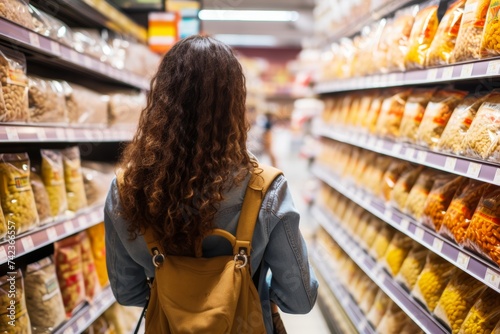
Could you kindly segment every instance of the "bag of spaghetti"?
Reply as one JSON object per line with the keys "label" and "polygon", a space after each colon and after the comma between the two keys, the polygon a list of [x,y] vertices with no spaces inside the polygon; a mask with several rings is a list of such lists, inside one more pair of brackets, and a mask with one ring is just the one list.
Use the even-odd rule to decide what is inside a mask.
{"label": "bag of spaghetti", "polygon": [[399,272],[395,278],[395,280],[411,291],[417,280],[419,275],[423,269],[426,262],[428,251],[425,247],[417,243],[414,243],[412,248],[408,255],[402,264]]}
{"label": "bag of spaghetti", "polygon": [[435,66],[449,64],[451,59],[452,54],[460,28],[466,0],[457,0],[449,6],[438,27],[436,34],[430,46],[426,56],[426,67],[430,67]]}
{"label": "bag of spaghetti", "polygon": [[427,106],[416,135],[416,142],[420,145],[434,149],[435,149],[450,118],[452,113],[458,105],[463,99],[467,95],[467,91],[452,90],[444,89],[439,91],[432,97]]}
{"label": "bag of spaghetti", "polygon": [[416,143],[417,133],[425,112],[427,105],[435,92],[435,89],[415,89],[409,97],[404,107],[404,111],[399,130],[399,139],[406,142]]}
{"label": "bag of spaghetti", "polygon": [[481,43],[487,12],[490,4],[490,0],[467,0],[465,5],[460,28],[456,43],[455,48],[452,54],[452,62],[460,62],[469,60],[478,59],[481,57]]}
{"label": "bag of spaghetti", "polygon": [[441,236],[442,235],[453,240],[459,244],[463,244],[464,239],[471,220],[482,196],[487,188],[488,184],[476,180],[466,179],[457,190],[443,218],[442,226],[437,230]]}
{"label": "bag of spaghetti", "polygon": [[486,21],[483,33],[481,44],[481,54],[482,58],[496,57],[500,55],[500,17],[499,19],[500,1],[498,0],[491,0],[486,17]]}
{"label": "bag of spaghetti", "polygon": [[472,307],[464,321],[460,329],[459,334],[480,333],[491,333],[499,320],[500,322],[500,294],[491,288],[487,288],[480,296]]}
{"label": "bag of spaghetti", "polygon": [[401,123],[405,109],[406,103],[411,94],[411,90],[407,89],[405,90],[398,90],[391,92],[389,96],[384,99],[377,122],[376,130],[376,134],[380,135],[380,136],[394,139],[399,137]]}
{"label": "bag of spaghetti", "polygon": [[406,161],[394,159],[396,160],[393,160],[383,176],[381,190],[383,199],[387,201],[391,200],[391,194],[397,182],[401,176],[412,169],[413,169],[413,165]]}
{"label": "bag of spaghetti", "polygon": [[500,265],[500,186],[488,185],[478,205],[467,229],[465,238],[463,242],[464,246],[474,251],[484,257]]}
{"label": "bag of spaghetti", "polygon": [[433,252],[429,252],[427,256],[426,263],[415,284],[412,290],[412,294],[416,299],[420,300],[429,311],[433,312],[444,290],[452,277],[456,274],[459,269]]}
{"label": "bag of spaghetti", "polygon": [[420,5],[419,11],[416,16],[409,39],[409,44],[408,51],[405,57],[405,66],[406,70],[413,69],[419,69],[424,67],[427,53],[437,31],[439,23],[438,14],[439,0],[430,0]]}
{"label": "bag of spaghetti", "polygon": [[466,97],[454,110],[442,134],[437,147],[437,150],[444,153],[449,153],[459,155],[463,155],[464,151],[464,140],[475,117],[478,110],[486,99],[488,95],[486,94],[471,94]]}
{"label": "bag of spaghetti", "polygon": [[451,329],[452,334],[458,333],[467,315],[474,304],[479,297],[487,288],[487,286],[467,273],[459,270],[456,275],[449,282],[442,294],[434,311],[434,314],[447,326]]}
{"label": "bag of spaghetti", "polygon": [[414,167],[410,170],[401,176],[396,183],[391,193],[391,199],[390,203],[395,207],[401,210],[403,210],[406,204],[409,195],[411,190],[419,177],[424,170],[424,167],[419,165]]}
{"label": "bag of spaghetti", "polygon": [[434,184],[434,181],[444,174],[432,169],[425,169],[419,176],[416,182],[412,188],[407,198],[403,211],[410,215],[418,221],[421,219],[426,201],[431,190]]}
{"label": "bag of spaghetti", "polygon": [[444,217],[456,192],[462,183],[466,182],[466,177],[458,176],[451,174],[440,174],[435,180],[432,188],[423,206],[422,214],[420,218],[423,225],[427,226],[437,231],[440,230]]}

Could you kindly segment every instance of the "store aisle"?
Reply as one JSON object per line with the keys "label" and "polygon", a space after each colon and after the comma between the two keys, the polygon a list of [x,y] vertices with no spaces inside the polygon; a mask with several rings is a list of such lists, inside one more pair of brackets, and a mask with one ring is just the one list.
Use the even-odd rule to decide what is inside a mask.
{"label": "store aisle", "polygon": [[[278,163],[278,167],[282,169],[289,183],[294,201],[301,215],[301,230],[306,240],[310,240],[317,226],[316,222],[309,214],[305,199],[305,195],[310,191],[311,185],[311,176],[308,170],[307,161],[299,157],[299,148],[295,138],[289,130],[281,128],[275,128],[273,135],[273,149],[276,155]],[[330,331],[320,310],[318,303],[308,315],[295,315],[281,314],[288,333],[293,334],[313,333],[316,334],[328,334]]]}

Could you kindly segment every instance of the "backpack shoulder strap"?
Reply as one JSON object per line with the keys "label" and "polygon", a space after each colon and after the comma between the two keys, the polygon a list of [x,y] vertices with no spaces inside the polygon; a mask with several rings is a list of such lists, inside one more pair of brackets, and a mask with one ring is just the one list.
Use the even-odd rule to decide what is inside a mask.
{"label": "backpack shoulder strap", "polygon": [[233,250],[234,254],[239,254],[241,250],[244,250],[247,255],[251,255],[251,244],[254,230],[262,204],[262,202],[270,186],[279,175],[282,175],[282,171],[276,168],[270,166],[259,164],[258,166],[251,176],[249,183],[246,190],[242,208],[241,211],[236,234],[236,243]]}

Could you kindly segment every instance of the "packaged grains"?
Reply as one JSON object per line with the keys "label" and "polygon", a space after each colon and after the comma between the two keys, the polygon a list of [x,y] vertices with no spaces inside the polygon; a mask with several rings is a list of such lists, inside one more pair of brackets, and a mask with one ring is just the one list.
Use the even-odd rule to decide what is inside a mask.
{"label": "packaged grains", "polygon": [[43,181],[49,195],[51,210],[51,214],[54,218],[64,214],[68,207],[67,203],[64,179],[64,170],[61,152],[52,150],[41,150],[41,155],[42,159],[41,166],[41,172]]}
{"label": "packaged grains", "polygon": [[483,292],[472,307],[464,321],[458,334],[481,333],[491,333],[497,323],[500,319],[500,295],[495,291],[489,288]]}
{"label": "packaged grains", "polygon": [[81,165],[79,148],[75,146],[62,151],[63,156],[64,176],[68,209],[71,211],[76,212],[86,207],[87,203]]}
{"label": "packaged grains", "polygon": [[26,306],[24,284],[22,273],[20,268],[12,273],[5,276],[0,276],[0,333],[5,334],[32,334],[31,327],[27,309]]}
{"label": "packaged grains", "polygon": [[415,89],[409,97],[404,107],[404,113],[402,117],[399,132],[399,137],[401,140],[413,143],[416,142],[418,129],[423,118],[427,106],[435,91],[430,89]]}
{"label": "packaged grains", "polygon": [[28,105],[28,79],[26,75],[26,60],[24,54],[6,48],[0,47],[0,80],[2,91],[2,98],[0,102],[0,122],[27,122],[29,118]]}

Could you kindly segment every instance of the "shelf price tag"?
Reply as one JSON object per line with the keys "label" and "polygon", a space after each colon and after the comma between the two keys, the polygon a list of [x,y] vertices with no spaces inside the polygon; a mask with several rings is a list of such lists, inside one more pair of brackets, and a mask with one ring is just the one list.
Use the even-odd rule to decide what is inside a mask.
{"label": "shelf price tag", "polygon": [[496,173],[495,171],[494,182],[496,184],[500,184],[500,168],[497,168]]}
{"label": "shelf price tag", "polygon": [[384,211],[384,217],[385,217],[390,220],[392,219],[392,212],[391,208],[387,207],[386,207]]}
{"label": "shelf price tag", "polygon": [[413,159],[415,151],[413,148],[407,148],[405,153],[405,157],[408,159]]}
{"label": "shelf price tag", "polygon": [[479,176],[481,169],[482,165],[480,163],[470,162],[467,171],[467,176],[473,177],[476,178]]}
{"label": "shelf price tag", "polygon": [[8,259],[7,254],[5,250],[5,247],[4,246],[0,246],[0,263],[4,263],[7,262]]}
{"label": "shelf price tag", "polygon": [[68,221],[64,223],[64,228],[67,234],[69,234],[73,233],[75,229],[73,225],[72,221]]}
{"label": "shelf price tag", "polygon": [[374,137],[370,137],[368,140],[367,146],[370,147],[374,148],[375,147],[377,143],[377,139]]}
{"label": "shelf price tag", "polygon": [[418,227],[416,227],[415,234],[416,238],[421,241],[423,241],[425,233],[425,232],[422,228]]}
{"label": "shelf price tag", "polygon": [[452,157],[447,157],[445,161],[445,168],[449,171],[454,171],[456,165],[457,159]]}
{"label": "shelf price tag", "polygon": [[471,76],[473,71],[473,66],[475,66],[471,63],[472,64],[466,64],[462,66],[461,71],[460,77],[463,78],[467,78]]}
{"label": "shelf price tag", "polygon": [[500,61],[498,60],[493,60],[488,63],[486,74],[487,75],[498,75],[500,70]]}
{"label": "shelf price tag", "polygon": [[70,141],[74,141],[76,137],[75,134],[75,130],[73,129],[66,129],[66,135],[68,140]]}
{"label": "shelf price tag", "polygon": [[429,69],[427,72],[427,79],[428,81],[432,81],[436,80],[438,71],[436,68],[432,68],[434,69]]}
{"label": "shelf price tag", "polygon": [[457,259],[457,265],[462,268],[467,270],[470,259],[470,256],[465,254],[461,252],[459,252]]}
{"label": "shelf price tag", "polygon": [[53,241],[57,240],[58,235],[56,229],[53,227],[51,227],[46,230],[46,233],[49,241]]}
{"label": "shelf price tag", "polygon": [[485,281],[489,284],[496,289],[498,289],[500,286],[500,275],[489,268],[487,268],[485,275]]}
{"label": "shelf price tag", "polygon": [[31,236],[21,237],[21,242],[23,246],[24,251],[27,252],[31,250],[35,247]]}
{"label": "shelf price tag", "polygon": [[417,161],[420,163],[424,163],[426,159],[427,155],[427,152],[423,151],[418,151],[417,154]]}
{"label": "shelf price tag", "polygon": [[38,34],[33,32],[29,32],[29,36],[30,44],[35,47],[38,48],[40,48],[40,42]]}
{"label": "shelf price tag", "polygon": [[401,151],[402,145],[398,143],[397,143],[393,144],[393,145],[391,149],[392,154],[399,155]]}
{"label": "shelf price tag", "polygon": [[70,57],[71,61],[75,63],[79,63],[79,56],[77,52],[78,51],[72,50],[70,50]]}
{"label": "shelf price tag", "polygon": [[401,221],[400,225],[402,229],[407,231],[409,227],[410,223],[408,219],[404,218]]}
{"label": "shelf price tag", "polygon": [[16,128],[8,127],[5,128],[5,129],[7,136],[8,139],[11,140],[19,140],[19,136]]}
{"label": "shelf price tag", "polygon": [[59,140],[66,140],[66,133],[63,128],[56,128],[56,138]]}
{"label": "shelf price tag", "polygon": [[443,73],[442,78],[444,80],[448,80],[452,78],[453,77],[453,73],[454,67],[452,66],[448,66],[443,69]]}
{"label": "shelf price tag", "polygon": [[444,243],[442,240],[436,237],[435,237],[433,241],[432,247],[433,247],[436,252],[440,253],[442,250]]}
{"label": "shelf price tag", "polygon": [[47,139],[45,129],[43,128],[39,128],[36,133],[39,140],[41,141],[45,141]]}
{"label": "shelf price tag", "polygon": [[76,323],[77,326],[79,331],[83,331],[85,329],[86,325],[86,321],[84,317],[83,316],[79,318]]}
{"label": "shelf price tag", "polygon": [[61,54],[60,44],[54,41],[51,41],[50,44],[51,52],[56,55],[58,56],[62,55]]}

